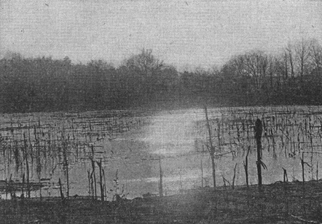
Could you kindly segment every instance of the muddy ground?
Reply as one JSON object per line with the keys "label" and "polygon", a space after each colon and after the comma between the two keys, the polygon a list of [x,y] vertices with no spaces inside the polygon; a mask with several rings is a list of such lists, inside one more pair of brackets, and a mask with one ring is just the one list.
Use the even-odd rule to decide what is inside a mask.
{"label": "muddy ground", "polygon": [[54,198],[30,199],[0,200],[0,223],[59,223],[63,224],[82,223],[159,223],[252,223],[322,223],[322,180],[316,181],[284,183],[279,182],[269,185],[262,186],[261,190],[255,185],[249,187],[243,186],[235,187],[233,190],[231,186],[216,188],[207,188],[192,190],[176,195],[164,197],[158,197],[154,196],[129,200],[122,200],[111,202],[104,202],[83,197],[75,196],[69,199]]}

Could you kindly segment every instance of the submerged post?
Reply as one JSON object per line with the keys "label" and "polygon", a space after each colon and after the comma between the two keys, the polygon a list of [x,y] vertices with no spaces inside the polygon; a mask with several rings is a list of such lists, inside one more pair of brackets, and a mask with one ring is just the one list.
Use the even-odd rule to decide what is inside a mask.
{"label": "submerged post", "polygon": [[262,151],[261,153],[262,147],[261,143],[262,131],[262,123],[260,119],[257,119],[255,123],[255,136],[257,148],[257,160],[256,165],[257,163],[258,181],[258,183],[259,189],[262,185],[262,177],[261,170],[262,160],[261,162],[262,156]]}

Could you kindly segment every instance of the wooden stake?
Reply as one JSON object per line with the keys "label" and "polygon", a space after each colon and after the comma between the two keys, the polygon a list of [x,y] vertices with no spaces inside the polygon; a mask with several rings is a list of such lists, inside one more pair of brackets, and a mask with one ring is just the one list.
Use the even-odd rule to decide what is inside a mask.
{"label": "wooden stake", "polygon": [[258,181],[258,185],[260,189],[262,185],[262,176],[261,169],[262,163],[261,159],[262,155],[261,149],[262,150],[261,140],[262,134],[262,123],[260,119],[257,119],[255,123],[255,137],[257,145],[257,163]]}

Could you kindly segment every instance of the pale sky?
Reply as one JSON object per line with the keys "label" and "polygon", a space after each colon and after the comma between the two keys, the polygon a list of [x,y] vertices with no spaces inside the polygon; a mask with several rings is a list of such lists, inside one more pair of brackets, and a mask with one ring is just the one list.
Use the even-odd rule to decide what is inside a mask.
{"label": "pale sky", "polygon": [[195,67],[200,66],[205,68],[215,65],[220,65],[228,60],[232,55],[255,49],[274,51],[286,46],[289,42],[303,38],[316,38],[322,45],[322,1],[277,1],[207,0],[115,0],[0,0],[0,57],[8,51],[19,52],[26,56],[51,56],[55,58],[63,58],[67,55],[74,62],[86,62],[93,59],[103,59],[118,65],[120,61],[133,54],[139,53],[142,48],[153,49],[153,54],[167,63],[180,67]]}

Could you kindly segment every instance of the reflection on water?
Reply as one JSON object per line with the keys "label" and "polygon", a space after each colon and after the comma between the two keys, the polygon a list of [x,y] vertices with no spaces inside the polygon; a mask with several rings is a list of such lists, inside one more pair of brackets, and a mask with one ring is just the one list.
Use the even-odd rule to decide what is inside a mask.
{"label": "reflection on water", "polygon": [[152,118],[151,123],[146,129],[144,136],[141,140],[145,142],[149,145],[149,152],[162,155],[187,153],[195,150],[194,145],[196,139],[205,136],[199,136],[195,127],[196,122],[204,119],[204,114],[203,110],[194,109],[196,110],[185,110],[171,111],[163,112],[157,115]]}
{"label": "reflection on water", "polygon": [[[41,189],[30,193],[31,197],[59,196],[61,187],[65,196],[82,195],[101,195],[101,188],[104,192],[104,197],[111,199],[114,194],[123,194],[130,198],[143,195],[148,192],[157,194],[160,175],[160,163],[163,171],[163,188],[165,194],[177,193],[181,190],[203,186],[212,186],[211,162],[207,150],[209,138],[205,123],[205,115],[202,109],[186,109],[188,110],[163,111],[152,116],[125,111],[74,113],[51,113],[2,115],[0,122],[0,140],[1,158],[0,176],[3,180],[20,182],[17,194],[27,194],[28,189],[27,184],[35,183],[44,185]],[[216,158],[216,176],[218,185],[222,185],[225,178],[231,185],[235,167],[235,185],[245,185],[244,163],[247,149],[250,149],[248,173],[250,184],[256,184],[256,146],[253,136],[253,121],[259,117],[264,122],[264,131],[262,139],[263,151],[263,161],[268,169],[263,171],[263,184],[283,180],[283,169],[287,170],[289,180],[301,180],[302,176],[301,158],[308,164],[304,171],[306,180],[319,178],[319,166],[322,130],[320,121],[322,117],[318,107],[292,108],[258,108],[212,109],[208,111],[212,134],[212,140],[217,153],[221,155]],[[9,197],[8,191],[2,198]]]}

